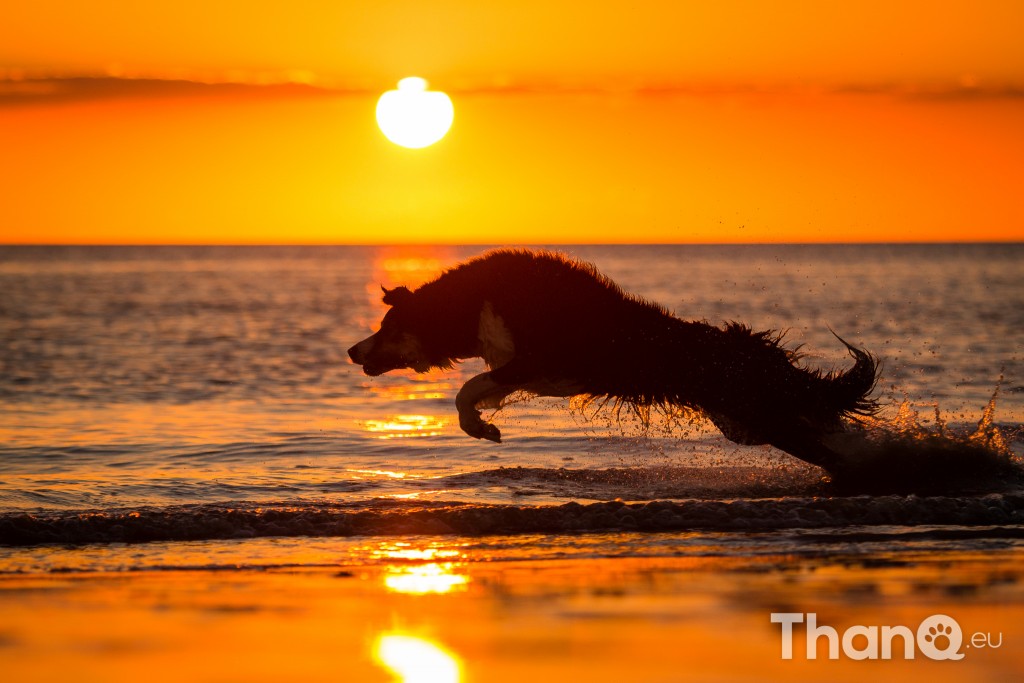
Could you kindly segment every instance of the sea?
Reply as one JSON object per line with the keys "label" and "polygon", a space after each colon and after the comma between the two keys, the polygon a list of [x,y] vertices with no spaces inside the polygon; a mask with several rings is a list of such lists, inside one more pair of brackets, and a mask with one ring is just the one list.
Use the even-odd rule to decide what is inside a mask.
{"label": "sea", "polygon": [[[453,397],[464,382],[485,368],[478,359],[426,375],[403,370],[370,379],[349,361],[345,350],[374,331],[384,312],[380,287],[417,286],[488,246],[0,246],[0,569],[5,572],[104,570],[112,559],[95,549],[128,543],[137,551],[118,554],[115,569],[176,566],[186,561],[165,551],[168,543],[236,542],[229,566],[266,561],[238,550],[278,543],[273,558],[287,557],[283,538],[342,544],[370,537],[446,537],[485,547],[492,557],[606,556],[702,553],[810,552],[859,540],[896,549],[1019,544],[1024,536],[1024,426],[1024,244],[972,244],[548,246],[594,264],[628,291],[662,304],[680,317],[783,331],[786,345],[803,353],[802,363],[829,371],[853,364],[838,336],[880,358],[879,414],[850,428],[860,445],[896,460],[910,458],[917,476],[886,486],[883,466],[877,488],[837,488],[825,473],[770,447],[733,445],[697,414],[637,414],[572,400],[520,396],[485,416],[502,429],[502,444],[472,439],[459,430]],[[979,457],[979,475],[933,480],[954,452],[968,471]],[[1007,464],[996,472],[981,466],[992,458]],[[207,554],[203,567],[221,562]]]}

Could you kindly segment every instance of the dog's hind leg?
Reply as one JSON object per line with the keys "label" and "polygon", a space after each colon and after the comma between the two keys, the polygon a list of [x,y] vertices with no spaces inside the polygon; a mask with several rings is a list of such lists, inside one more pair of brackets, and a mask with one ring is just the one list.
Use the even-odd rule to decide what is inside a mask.
{"label": "dog's hind leg", "polygon": [[786,430],[776,428],[769,431],[763,425],[757,428],[752,428],[747,424],[718,413],[706,413],[710,419],[729,440],[742,445],[753,445],[768,444],[806,462],[824,469],[834,476],[844,469],[844,461],[839,455],[823,443],[818,432],[800,423]]}
{"label": "dog's hind leg", "polygon": [[461,389],[456,396],[456,405],[459,415],[460,426],[463,431],[474,438],[481,438],[500,443],[501,437],[500,430],[494,425],[483,420],[478,405],[497,407],[506,396],[516,391],[517,387],[504,384],[500,384],[493,379],[489,371],[472,377]]}

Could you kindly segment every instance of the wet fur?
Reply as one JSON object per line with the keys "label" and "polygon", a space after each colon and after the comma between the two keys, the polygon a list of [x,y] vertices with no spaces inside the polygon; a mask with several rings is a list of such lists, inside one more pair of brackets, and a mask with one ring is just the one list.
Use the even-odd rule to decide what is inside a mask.
{"label": "wet fur", "polygon": [[843,469],[843,461],[822,442],[828,435],[841,430],[844,420],[874,411],[870,395],[877,377],[877,361],[868,353],[845,343],[856,363],[848,371],[825,373],[798,366],[799,355],[781,345],[780,335],[731,322],[723,327],[677,318],[661,306],[625,292],[592,266],[555,253],[521,250],[496,250],[452,268],[413,292],[403,287],[385,291],[384,302],[391,306],[377,333],[349,349],[350,356],[370,376],[407,366],[421,372],[431,368],[449,368],[460,359],[483,357],[490,370],[469,380],[456,397],[461,426],[470,436],[500,441],[500,430],[480,418],[479,407],[499,405],[506,396],[519,390],[545,396],[584,396],[638,408],[690,409],[705,413],[732,441],[744,444],[769,444],[837,474]]}

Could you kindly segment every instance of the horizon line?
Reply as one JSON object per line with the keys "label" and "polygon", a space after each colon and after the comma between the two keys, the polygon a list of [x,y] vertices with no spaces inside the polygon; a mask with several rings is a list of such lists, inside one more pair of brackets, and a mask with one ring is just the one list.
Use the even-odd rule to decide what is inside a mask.
{"label": "horizon line", "polygon": [[51,242],[0,242],[0,248],[23,248],[74,247],[105,248],[177,247],[184,248],[221,247],[504,247],[596,246],[619,247],[687,246],[848,246],[983,245],[1001,245],[1024,244],[1024,237],[1002,239],[924,240],[891,240],[885,241],[869,240],[801,241],[716,241],[662,242],[585,242],[577,241],[557,242],[393,242],[188,242]]}

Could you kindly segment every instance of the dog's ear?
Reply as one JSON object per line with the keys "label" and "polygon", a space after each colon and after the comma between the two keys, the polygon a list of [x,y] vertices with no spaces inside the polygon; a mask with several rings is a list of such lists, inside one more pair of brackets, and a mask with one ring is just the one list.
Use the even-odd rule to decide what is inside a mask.
{"label": "dog's ear", "polygon": [[381,288],[384,294],[383,298],[383,302],[390,306],[395,306],[412,296],[412,292],[402,285],[391,290],[385,289],[382,284]]}

